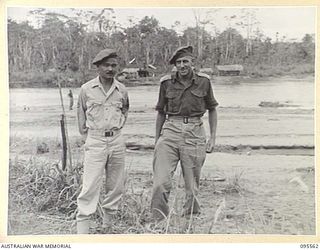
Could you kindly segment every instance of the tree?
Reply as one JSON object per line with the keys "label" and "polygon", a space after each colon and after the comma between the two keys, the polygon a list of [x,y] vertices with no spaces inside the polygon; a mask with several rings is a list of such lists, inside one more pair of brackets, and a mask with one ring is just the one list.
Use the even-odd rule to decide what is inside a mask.
{"label": "tree", "polygon": [[[211,37],[209,33],[202,28],[196,27],[188,27],[183,33],[182,40],[184,45],[192,45],[197,54],[197,58],[200,63],[201,63],[207,59],[210,55],[206,54],[203,54],[204,48],[209,48],[210,46]],[[201,33],[201,38],[199,43],[198,34]],[[199,49],[201,49],[201,53],[198,53]]]}
{"label": "tree", "polygon": [[151,17],[145,16],[139,23],[140,36],[142,45],[141,47],[142,49],[141,53],[143,54],[144,50],[145,52],[145,63],[148,65],[150,63],[151,57],[152,55],[153,57],[152,63],[154,63],[155,55],[156,53],[154,45],[157,38],[157,35],[160,29],[158,20],[153,17]]}
{"label": "tree", "polygon": [[223,64],[232,64],[240,61],[240,58],[243,58],[243,46],[244,42],[242,37],[237,30],[233,29],[234,28],[229,28],[221,33],[218,37],[219,44],[220,58],[220,62]]}
{"label": "tree", "polygon": [[158,50],[155,49],[156,53],[154,55],[156,56],[154,62],[155,64],[160,65],[167,70],[168,66],[168,63],[169,59],[176,48],[180,46],[180,40],[177,34],[174,30],[162,27],[159,31],[158,33],[158,37],[162,38],[161,39],[157,39],[155,44],[157,49]]}
{"label": "tree", "polygon": [[213,18],[218,11],[219,13],[219,9],[204,10],[198,9],[193,9],[193,12],[195,20],[196,27],[197,54],[200,61],[202,61],[203,57],[203,52],[205,47],[207,48],[209,47],[205,45],[206,39],[206,38],[211,36],[209,34],[206,30],[206,26],[209,25],[213,26],[214,29],[216,29],[214,22],[214,18]]}
{"label": "tree", "polygon": [[[102,49],[108,47],[114,47],[122,59],[121,66],[126,66],[131,59],[136,58],[137,67],[153,63],[161,72],[169,70],[168,61],[175,49],[182,45],[193,45],[197,58],[200,67],[211,65],[213,67],[217,64],[242,64],[249,69],[265,69],[272,67],[291,69],[296,66],[307,64],[309,69],[314,69],[315,50],[314,34],[306,34],[301,41],[289,40],[277,32],[277,38],[275,42],[264,35],[262,30],[258,29],[256,22],[247,20],[252,13],[239,17],[235,15],[225,17],[228,23],[229,27],[221,32],[216,27],[212,11],[194,12],[196,23],[194,27],[186,27],[183,31],[181,23],[175,22],[170,29],[160,26],[158,20],[153,17],[145,16],[141,20],[130,18],[130,25],[124,29],[117,23],[112,9],[86,10],[71,9],[71,14],[67,16],[60,13],[50,12],[45,9],[35,9],[30,12],[31,17],[37,17],[34,26],[27,22],[18,23],[13,20],[8,19],[8,58],[10,79],[21,72],[45,72],[52,68],[66,67],[70,77],[76,75],[83,82],[91,71],[93,57]],[[247,29],[245,39],[239,34],[239,29]],[[48,83],[55,82],[51,79],[47,79]],[[19,74],[24,76],[29,74]]]}
{"label": "tree", "polygon": [[9,44],[8,49],[9,63],[10,69],[25,70],[32,68],[32,63],[31,58],[32,58],[34,39],[35,41],[34,33],[34,29],[30,26],[28,22],[24,22],[19,24],[14,21],[9,19],[8,22],[8,42]]}
{"label": "tree", "polygon": [[240,22],[236,23],[236,25],[238,25],[243,29],[246,31],[246,53],[248,56],[251,52],[252,54],[252,44],[254,29],[259,23],[257,20],[256,15],[257,9],[249,9],[245,8],[241,10],[242,15],[240,17]]}
{"label": "tree", "polygon": [[305,62],[308,61],[312,63],[314,63],[315,59],[315,42],[314,33],[313,35],[309,34],[305,34],[305,35],[302,40],[301,49],[303,54],[303,58],[302,58]]}

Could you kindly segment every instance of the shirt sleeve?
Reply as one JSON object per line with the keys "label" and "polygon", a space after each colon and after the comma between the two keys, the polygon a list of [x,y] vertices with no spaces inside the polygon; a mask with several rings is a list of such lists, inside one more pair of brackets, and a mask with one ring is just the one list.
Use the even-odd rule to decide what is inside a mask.
{"label": "shirt sleeve", "polygon": [[127,90],[126,92],[125,90],[124,95],[123,104],[122,113],[127,117],[129,109],[129,98]]}
{"label": "shirt sleeve", "polygon": [[206,108],[207,110],[211,110],[215,109],[218,105],[218,103],[214,96],[214,95],[211,82],[209,79],[209,85],[207,95],[205,97],[205,102]]}
{"label": "shirt sleeve", "polygon": [[86,126],[86,112],[87,108],[86,103],[86,99],[85,94],[83,88],[81,88],[80,91],[78,98],[77,106],[77,110],[78,128],[81,135],[86,134],[88,129]]}
{"label": "shirt sleeve", "polygon": [[157,104],[155,108],[158,112],[164,114],[165,112],[165,108],[167,104],[167,99],[165,95],[166,94],[166,90],[165,85],[164,83],[160,83],[159,95]]}

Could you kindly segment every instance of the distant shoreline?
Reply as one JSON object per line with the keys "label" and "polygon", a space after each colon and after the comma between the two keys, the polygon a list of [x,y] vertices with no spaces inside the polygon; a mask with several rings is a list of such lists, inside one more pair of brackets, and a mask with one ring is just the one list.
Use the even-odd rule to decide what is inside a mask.
{"label": "distant shoreline", "polygon": [[[315,78],[315,74],[309,74],[292,74],[277,76],[271,76],[255,77],[246,75],[232,76],[222,76],[212,75],[210,76],[213,82],[213,83],[217,83],[221,82],[225,80],[237,80],[239,81],[244,80],[248,82],[253,82],[270,81],[274,79],[281,80],[304,80],[313,81]],[[159,85],[159,76],[153,78],[151,77],[145,78],[141,78],[134,81],[123,82],[128,87],[132,87],[148,85]],[[57,88],[57,86],[49,86],[45,84],[36,83],[31,85],[30,81],[20,81],[18,82],[9,82],[9,89],[14,88]],[[78,88],[82,85],[74,85],[76,86],[63,84],[62,85],[63,88]]]}

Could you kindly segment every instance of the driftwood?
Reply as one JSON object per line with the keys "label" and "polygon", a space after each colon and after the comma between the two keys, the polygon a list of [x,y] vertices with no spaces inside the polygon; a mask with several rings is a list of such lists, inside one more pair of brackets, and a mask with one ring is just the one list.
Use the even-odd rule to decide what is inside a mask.
{"label": "driftwood", "polygon": [[66,138],[65,125],[64,121],[65,121],[64,115],[62,113],[60,123],[61,127],[62,143],[62,150],[63,148],[62,157],[62,169],[64,172],[66,168],[67,156],[67,143]]}

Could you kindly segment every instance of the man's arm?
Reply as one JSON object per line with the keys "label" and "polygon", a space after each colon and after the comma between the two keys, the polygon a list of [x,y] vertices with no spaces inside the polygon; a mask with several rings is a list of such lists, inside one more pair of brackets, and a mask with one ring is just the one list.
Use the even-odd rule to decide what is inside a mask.
{"label": "man's arm", "polygon": [[217,112],[215,107],[214,109],[210,110],[209,111],[208,119],[210,131],[210,137],[207,143],[207,152],[210,153],[212,152],[215,145],[216,136],[217,120]]}
{"label": "man's arm", "polygon": [[88,128],[86,126],[86,105],[84,93],[82,88],[81,87],[80,92],[78,97],[77,110],[78,128],[81,135],[86,135],[87,133]]}
{"label": "man's arm", "polygon": [[158,112],[156,120],[156,129],[155,140],[155,144],[156,144],[160,136],[161,130],[166,118],[166,115],[163,113]]}
{"label": "man's arm", "polygon": [[122,126],[123,127],[127,120],[129,109],[129,98],[127,90],[124,95],[125,96],[123,102],[123,106],[122,110],[124,117],[125,115],[125,120]]}
{"label": "man's arm", "polygon": [[218,102],[216,100],[214,96],[213,91],[212,85],[210,79],[209,81],[208,87],[207,91],[208,91],[206,96],[205,97],[206,109],[210,110],[209,111],[208,119],[210,131],[210,137],[207,143],[207,150],[206,148],[207,153],[211,153],[212,152],[215,145],[216,136],[217,120],[217,114],[216,107],[218,106]]}
{"label": "man's arm", "polygon": [[160,136],[161,131],[166,118],[165,108],[167,104],[167,100],[165,96],[166,90],[165,83],[162,81],[165,81],[167,79],[172,79],[168,76],[166,76],[160,79],[160,85],[158,101],[156,107],[156,109],[158,112],[156,120],[156,125],[155,144],[156,144]]}

